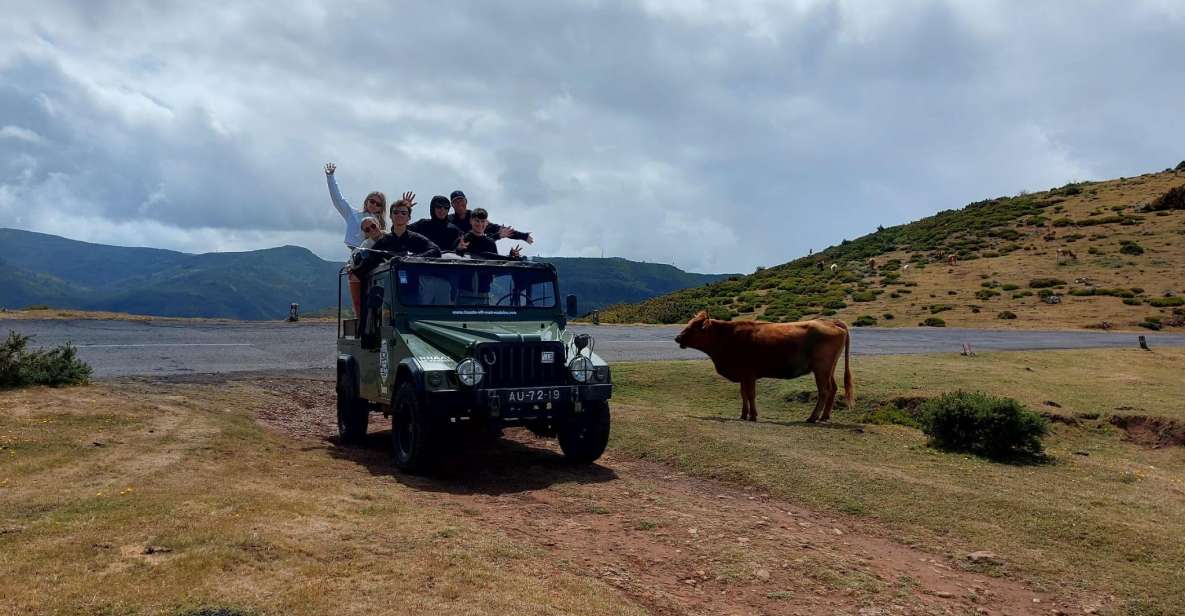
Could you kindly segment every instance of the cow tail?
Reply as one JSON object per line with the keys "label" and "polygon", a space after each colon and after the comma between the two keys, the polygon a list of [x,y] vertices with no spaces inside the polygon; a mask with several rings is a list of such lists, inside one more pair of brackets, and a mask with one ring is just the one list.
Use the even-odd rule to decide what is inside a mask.
{"label": "cow tail", "polygon": [[841,321],[835,320],[836,324],[845,331],[845,353],[844,358],[845,362],[844,383],[846,405],[849,410],[853,407],[854,401],[854,388],[849,364],[850,362],[850,332],[846,324]]}

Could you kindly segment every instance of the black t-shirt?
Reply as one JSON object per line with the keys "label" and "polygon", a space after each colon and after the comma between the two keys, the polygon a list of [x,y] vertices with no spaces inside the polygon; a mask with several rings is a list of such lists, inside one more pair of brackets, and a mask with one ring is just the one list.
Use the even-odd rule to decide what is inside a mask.
{"label": "black t-shirt", "polygon": [[407,228],[426,237],[435,244],[442,252],[453,251],[458,240],[464,232],[445,219],[426,218],[416,221]]}
{"label": "black t-shirt", "polygon": [[410,230],[406,230],[402,235],[386,234],[373,245],[373,250],[359,250],[362,255],[361,261],[354,267],[355,272],[366,273],[382,262],[396,256],[437,257],[441,256],[441,251],[433,242],[423,235]]}

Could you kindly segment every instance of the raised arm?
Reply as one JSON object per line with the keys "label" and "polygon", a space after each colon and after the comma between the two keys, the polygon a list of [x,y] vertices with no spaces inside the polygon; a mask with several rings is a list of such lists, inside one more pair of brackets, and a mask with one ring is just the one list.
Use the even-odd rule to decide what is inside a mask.
{"label": "raised arm", "polygon": [[516,230],[510,226],[504,226],[490,222],[487,227],[487,235],[493,236],[497,239],[512,239],[526,241],[533,244],[533,239],[530,232],[521,232]]}
{"label": "raised arm", "polygon": [[335,175],[336,167],[334,163],[327,163],[325,167],[325,172],[329,191],[333,204],[340,214],[348,223],[351,222],[353,210],[344,198],[341,193],[336,182]]}

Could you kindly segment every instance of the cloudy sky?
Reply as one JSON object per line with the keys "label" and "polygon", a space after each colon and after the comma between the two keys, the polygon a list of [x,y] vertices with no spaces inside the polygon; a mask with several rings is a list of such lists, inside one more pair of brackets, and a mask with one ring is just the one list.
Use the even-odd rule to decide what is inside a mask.
{"label": "cloudy sky", "polygon": [[1163,169],[1185,158],[1184,80],[1185,4],[1172,0],[1123,2],[819,2],[803,0],[716,2],[694,0],[369,3],[331,2],[179,3],[86,0],[72,3],[0,1],[0,225],[103,243],[165,247],[196,252],[301,244],[330,259],[344,258],[343,224],[327,197],[322,165],[335,160],[342,189],[357,207],[367,191],[417,191],[421,216],[431,195],[461,188],[496,220],[536,234],[528,255],[614,256],[670,263],[693,271],[751,271],[866,232],[988,197]]}

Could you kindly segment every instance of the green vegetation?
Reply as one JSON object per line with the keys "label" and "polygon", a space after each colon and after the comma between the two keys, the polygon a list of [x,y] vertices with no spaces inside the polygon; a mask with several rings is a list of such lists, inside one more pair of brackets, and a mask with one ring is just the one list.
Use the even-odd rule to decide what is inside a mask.
{"label": "green vegetation", "polygon": [[1168,297],[1162,297],[1152,298],[1147,301],[1150,306],[1161,308],[1179,306],[1185,305],[1185,297],[1177,296],[1172,296]]}
{"label": "green vegetation", "polygon": [[1120,253],[1134,256],[1143,255],[1145,251],[1144,248],[1134,241],[1126,240],[1121,242]]}
{"label": "green vegetation", "polygon": [[859,327],[870,326],[874,326],[877,322],[876,318],[869,315],[862,315],[854,321],[853,325]]}
{"label": "green vegetation", "polygon": [[968,452],[999,460],[1038,456],[1043,452],[1041,438],[1049,433],[1048,422],[1013,399],[994,396],[980,392],[967,392],[959,391],[926,401],[921,407],[922,429],[928,435],[933,446],[946,450]]}
{"label": "green vegetation", "polygon": [[1018,318],[1016,314],[1010,311],[1003,311],[997,314],[997,318],[1004,320],[1014,320]]}
{"label": "green vegetation", "polygon": [[1029,288],[1040,289],[1065,286],[1067,283],[1063,280],[1055,278],[1037,278],[1030,280],[1028,284]]}
{"label": "green vegetation", "polygon": [[1154,211],[1185,210],[1185,184],[1174,187],[1149,204],[1140,209],[1144,211]]}
{"label": "green vegetation", "polygon": [[91,367],[76,357],[76,348],[68,344],[45,350],[29,350],[27,346],[30,338],[11,330],[8,338],[0,346],[0,390],[36,385],[59,386],[64,385],[85,384],[90,378],[92,372]]}
{"label": "green vegetation", "polygon": [[934,317],[929,317],[919,324],[919,326],[934,327],[946,327],[946,322],[942,318]]}

